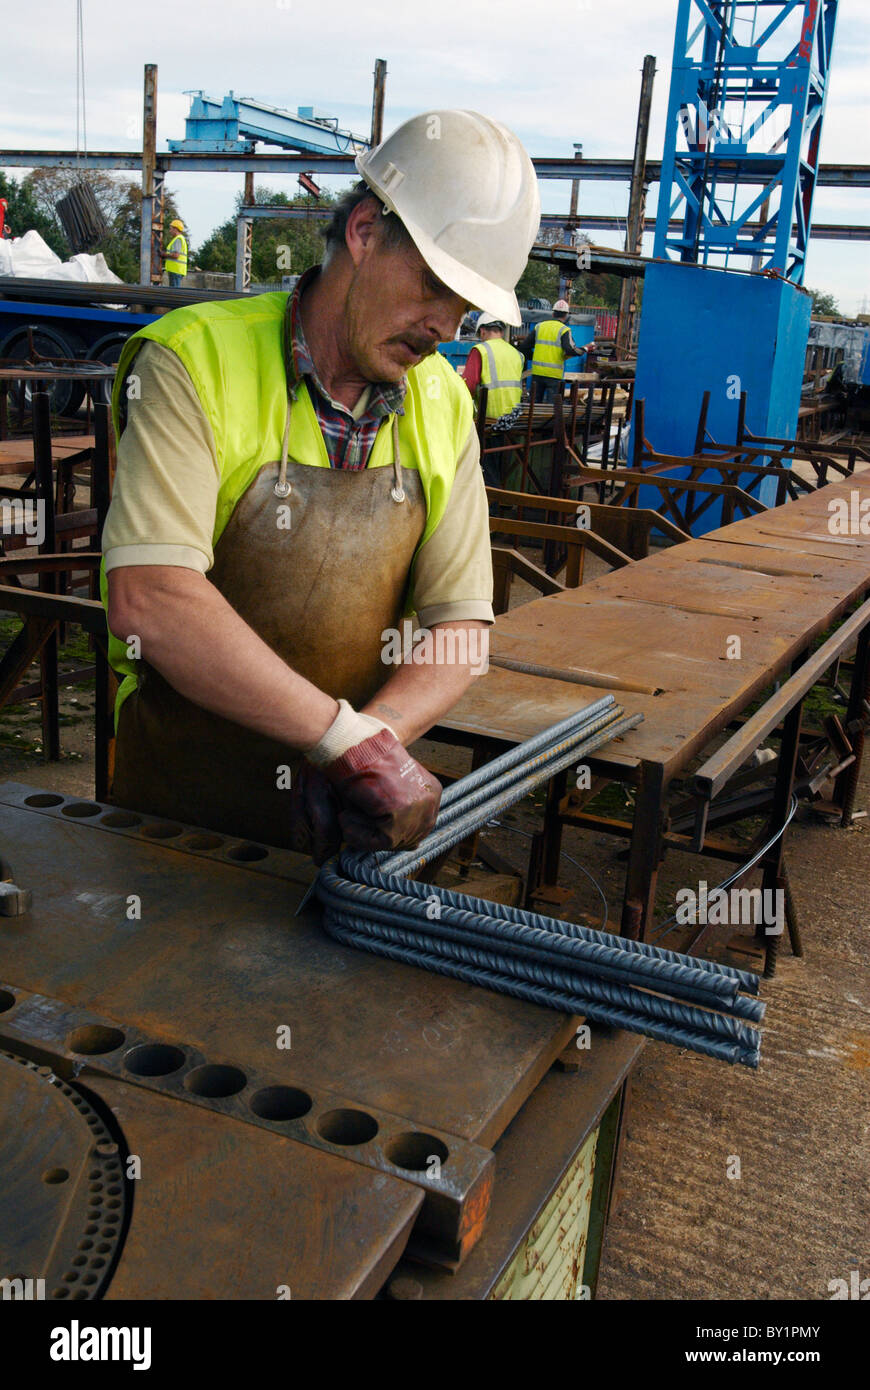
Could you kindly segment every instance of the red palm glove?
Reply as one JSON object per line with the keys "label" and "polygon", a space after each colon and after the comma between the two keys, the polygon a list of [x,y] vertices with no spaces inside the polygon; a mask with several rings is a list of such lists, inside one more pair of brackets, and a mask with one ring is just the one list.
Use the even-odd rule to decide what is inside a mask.
{"label": "red palm glove", "polygon": [[290,797],[290,811],[292,830],[292,849],[299,853],[309,854],[318,867],[340,850],[342,838],[342,830],[339,821],[340,804],[337,796],[322,771],[304,761],[293,776]]}
{"label": "red palm glove", "polygon": [[342,803],[339,820],[347,842],[352,848],[367,851],[414,846],[430,832],[436,820],[442,789],[440,784],[404,747],[386,727],[347,750],[322,770]]}

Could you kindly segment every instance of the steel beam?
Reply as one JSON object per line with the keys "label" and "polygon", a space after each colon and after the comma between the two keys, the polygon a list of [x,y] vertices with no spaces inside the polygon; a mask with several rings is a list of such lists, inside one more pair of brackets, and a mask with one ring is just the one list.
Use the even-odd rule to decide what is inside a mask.
{"label": "steel beam", "polygon": [[[165,171],[183,171],[292,173],[305,172],[352,177],[355,172],[353,156],[345,155],[227,152],[222,153],[178,152],[157,152],[156,166]],[[0,167],[75,167],[77,163],[87,168],[140,170],[143,164],[140,151],[92,151],[77,158],[75,150],[14,149],[0,151]],[[630,182],[633,162],[629,159],[532,158],[539,179],[555,179],[572,182],[576,179]],[[870,165],[833,163],[819,166],[816,186],[870,188]],[[722,159],[717,165],[717,181],[765,185],[771,175],[761,167],[745,171],[733,160]],[[658,183],[661,173],[661,160],[649,160],[646,165],[646,178],[649,183]]]}

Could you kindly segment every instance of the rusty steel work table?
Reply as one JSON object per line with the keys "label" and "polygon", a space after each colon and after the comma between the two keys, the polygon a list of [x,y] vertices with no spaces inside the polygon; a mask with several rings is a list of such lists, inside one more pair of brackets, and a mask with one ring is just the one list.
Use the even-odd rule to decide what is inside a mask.
{"label": "rusty steel work table", "polygon": [[[644,1039],[593,1027],[589,1050],[578,1050],[576,1018],[343,947],[322,932],[316,900],[294,916],[314,870],[309,861],[290,853],[9,782],[0,786],[3,911],[0,929],[0,1277],[45,1277],[47,1298],[175,1299],[575,1297],[581,1284],[594,1288],[615,1167],[627,1077]],[[561,1222],[553,1254],[552,1221]]]}
{"label": "rusty steel work table", "polygon": [[[587,760],[591,773],[637,787],[633,823],[614,832],[631,834],[620,930],[629,937],[646,936],[652,920],[662,843],[701,850],[706,809],[700,806],[694,840],[669,834],[666,802],[670,786],[773,681],[792,679],[764,708],[786,720],[771,817],[775,829],[782,827],[790,800],[800,729],[800,669],[819,637],[870,591],[870,530],[841,536],[829,530],[830,504],[844,498],[858,517],[861,502],[870,500],[870,474],[859,474],[800,499],[667,549],[574,589],[528,602],[497,618],[491,641],[494,663],[427,738],[472,746],[481,761],[505,745],[524,740],[609,690],[630,712],[643,712],[643,723]],[[531,868],[528,899],[559,901],[558,876],[562,827],[567,824],[608,829],[620,826],[572,809],[563,774],[550,783],[538,868]],[[846,723],[859,724],[868,699],[870,604],[865,603],[830,642],[835,649],[858,644]],[[736,771],[771,729],[762,716],[733,737],[723,757],[700,770],[695,791],[702,800],[719,793],[726,772]],[[838,798],[847,824],[863,745],[863,733],[855,730],[850,764],[838,777]],[[769,886],[783,886],[782,848],[779,841],[762,861]],[[842,653],[827,646],[806,665],[824,668]],[[767,944],[769,974],[776,959],[773,937]]]}

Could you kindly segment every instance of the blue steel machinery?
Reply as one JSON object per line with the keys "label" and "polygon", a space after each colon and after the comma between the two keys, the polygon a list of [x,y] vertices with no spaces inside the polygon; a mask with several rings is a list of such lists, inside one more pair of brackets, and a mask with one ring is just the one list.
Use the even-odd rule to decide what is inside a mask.
{"label": "blue steel machinery", "polygon": [[[646,270],[638,350],[636,398],[646,400],[645,433],[657,452],[691,455],[704,391],[711,393],[707,426],[712,438],[725,442],[735,439],[740,392],[747,392],[747,425],[755,435],[795,437],[811,309],[811,298],[802,288],[838,4],[838,0],[680,0],[657,213],[653,263]],[[708,512],[703,530],[720,523]]]}

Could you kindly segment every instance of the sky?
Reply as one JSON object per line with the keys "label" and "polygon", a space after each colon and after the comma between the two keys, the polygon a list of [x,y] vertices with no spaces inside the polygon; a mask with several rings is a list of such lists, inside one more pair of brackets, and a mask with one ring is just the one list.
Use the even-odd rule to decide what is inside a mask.
{"label": "sky", "polygon": [[[648,156],[661,158],[678,0],[559,0],[555,7],[511,0],[394,0],[374,5],[355,0],[146,0],[83,0],[87,142],[89,150],[141,149],[143,67],[148,61],[158,64],[158,150],[183,137],[192,89],[219,99],[231,90],[289,110],[308,104],[337,117],[342,126],[364,135],[370,128],[374,59],[387,59],[385,133],[418,111],[448,107],[477,109],[515,129],[532,156],[572,156],[574,142],[582,142],[584,157],[632,157],[643,57],[652,53],[657,62]],[[0,89],[0,149],[73,149],[76,142],[76,36],[74,0],[35,0],[15,6],[8,2],[2,20],[3,83]],[[821,162],[870,163],[870,4],[865,0],[841,0],[821,149]],[[833,293],[845,314],[870,310],[870,242],[810,242],[804,284]],[[242,174],[172,173],[167,179],[196,246],[232,214]],[[870,191],[823,187],[815,193],[814,220],[870,224]],[[588,180],[580,190],[580,211],[626,216],[628,184]],[[541,186],[544,212],[568,211],[570,185],[546,180]],[[289,193],[298,192],[295,176],[268,175],[261,181]],[[594,233],[599,244],[623,245],[619,233]],[[646,213],[654,216],[657,185],[653,185]],[[646,237],[643,253],[652,254],[652,237]]]}

